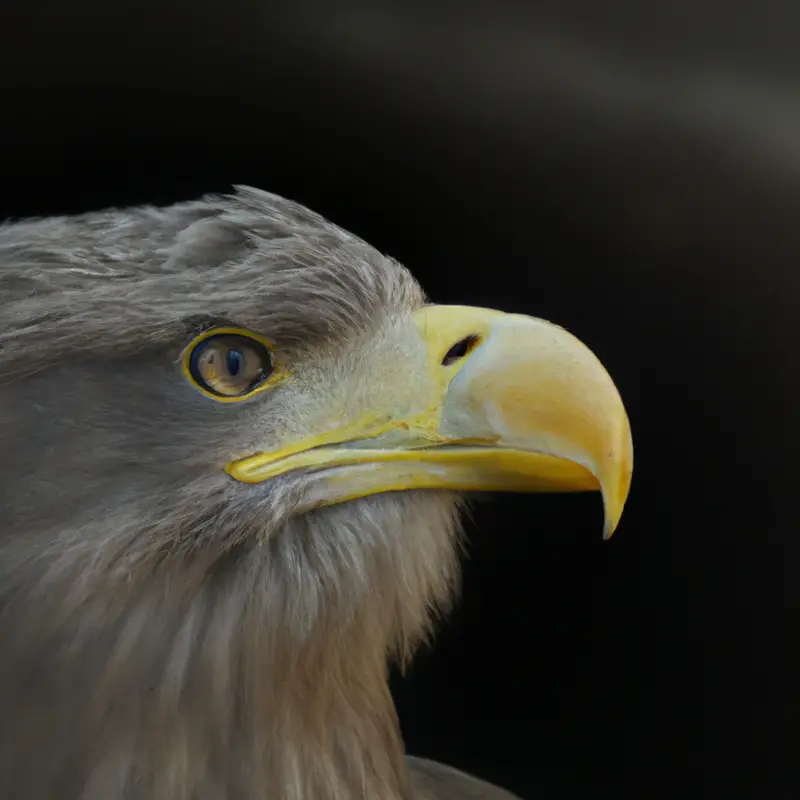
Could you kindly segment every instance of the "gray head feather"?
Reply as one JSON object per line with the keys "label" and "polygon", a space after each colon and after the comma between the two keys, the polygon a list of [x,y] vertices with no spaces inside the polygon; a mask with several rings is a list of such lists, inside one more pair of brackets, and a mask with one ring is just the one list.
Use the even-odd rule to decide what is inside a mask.
{"label": "gray head feather", "polygon": [[[407,338],[409,314],[424,303],[423,292],[405,269],[351,235],[297,204],[247,187],[235,194],[167,207],[114,210],[75,217],[14,222],[0,228],[0,500],[0,786],[15,800],[140,800],[406,798],[410,790],[386,678],[387,657],[405,658],[428,630],[433,611],[447,604],[457,580],[457,496],[445,493],[410,493],[372,497],[299,516],[296,509],[313,486],[312,476],[295,476],[252,487],[232,483],[222,472],[223,464],[260,446],[311,433],[328,420],[355,417],[374,402],[416,357]],[[242,404],[215,404],[192,390],[176,366],[181,353],[199,326],[232,322],[268,334],[292,366],[293,382]]]}

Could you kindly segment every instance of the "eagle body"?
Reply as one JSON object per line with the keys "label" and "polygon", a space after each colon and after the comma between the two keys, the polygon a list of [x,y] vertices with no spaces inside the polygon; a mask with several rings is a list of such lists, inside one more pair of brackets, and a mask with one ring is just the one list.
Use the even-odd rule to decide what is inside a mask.
{"label": "eagle body", "polygon": [[[0,737],[0,787],[13,800],[412,800],[503,799],[511,796],[447,768],[406,757],[387,683],[388,661],[405,660],[430,632],[433,615],[446,610],[458,585],[459,510],[463,476],[440,485],[434,469],[420,484],[398,463],[279,470],[303,448],[303,458],[348,458],[390,420],[418,420],[421,385],[414,375],[430,378],[432,398],[456,385],[438,386],[416,321],[431,305],[407,269],[311,211],[279,197],[241,186],[235,193],[162,208],[144,207],[8,223],[0,228]],[[213,397],[196,389],[180,366],[188,347],[217,330],[254,331],[274,348],[252,397]],[[357,430],[337,451],[316,444],[320,434]],[[264,453],[282,453],[269,478],[237,478],[266,470]],[[405,423],[380,436],[407,435]],[[419,436],[442,436],[427,425]]]}

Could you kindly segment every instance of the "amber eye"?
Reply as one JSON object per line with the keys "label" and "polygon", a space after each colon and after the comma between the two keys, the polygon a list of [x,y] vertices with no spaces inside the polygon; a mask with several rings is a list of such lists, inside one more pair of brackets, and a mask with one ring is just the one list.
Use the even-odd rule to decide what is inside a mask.
{"label": "amber eye", "polygon": [[200,388],[218,397],[225,398],[238,398],[247,395],[267,380],[273,371],[273,364],[270,352],[264,344],[245,335],[231,334],[217,334],[203,339],[192,350],[188,365],[190,375]]}

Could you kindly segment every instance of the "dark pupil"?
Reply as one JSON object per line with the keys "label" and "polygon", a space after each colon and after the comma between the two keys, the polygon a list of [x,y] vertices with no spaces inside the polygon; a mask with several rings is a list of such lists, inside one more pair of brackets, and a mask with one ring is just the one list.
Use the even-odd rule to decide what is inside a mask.
{"label": "dark pupil", "polygon": [[228,374],[232,377],[236,377],[239,373],[243,364],[243,357],[241,351],[236,349],[229,349],[227,353],[226,363]]}

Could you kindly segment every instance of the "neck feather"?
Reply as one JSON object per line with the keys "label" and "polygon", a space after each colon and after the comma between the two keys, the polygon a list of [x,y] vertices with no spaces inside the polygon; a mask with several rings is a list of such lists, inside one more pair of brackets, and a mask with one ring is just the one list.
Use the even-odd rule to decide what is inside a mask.
{"label": "neck feather", "polygon": [[88,549],[68,566],[32,559],[26,569],[38,578],[5,592],[0,627],[5,664],[0,672],[0,780],[18,800],[55,796],[68,800],[279,800],[406,800],[411,797],[400,733],[387,682],[387,659],[407,657],[429,628],[431,609],[448,602],[457,573],[454,498],[432,496],[426,500],[392,502],[383,497],[354,513],[331,509],[286,526],[268,540],[164,564],[144,577],[134,571],[123,581],[111,567],[119,557],[90,559]]}

